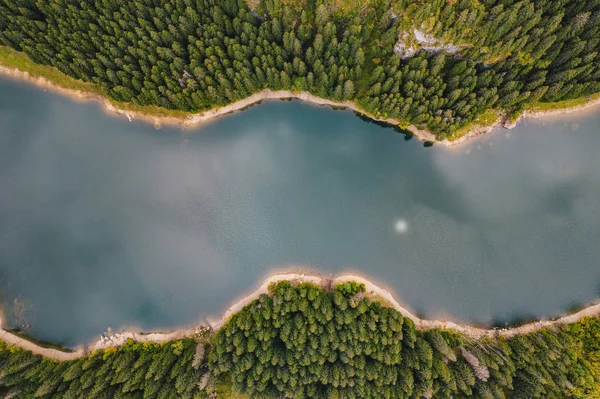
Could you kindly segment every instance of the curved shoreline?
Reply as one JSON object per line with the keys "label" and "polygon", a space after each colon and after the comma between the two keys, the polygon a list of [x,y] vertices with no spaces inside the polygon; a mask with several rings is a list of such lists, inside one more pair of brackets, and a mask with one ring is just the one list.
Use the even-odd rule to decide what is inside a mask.
{"label": "curved shoreline", "polygon": [[402,123],[394,118],[380,118],[361,109],[355,102],[349,101],[338,102],[316,96],[307,92],[295,92],[288,90],[274,90],[266,89],[242,99],[221,107],[217,107],[198,113],[186,113],[185,117],[153,115],[145,112],[122,109],[113,101],[103,95],[64,87],[42,76],[32,76],[29,72],[5,66],[0,63],[0,76],[11,78],[32,83],[39,87],[49,89],[58,93],[77,100],[94,100],[100,102],[107,112],[127,117],[130,121],[137,119],[151,123],[158,127],[162,125],[177,125],[191,128],[213,119],[235,112],[240,111],[265,100],[279,100],[296,99],[317,105],[348,109],[365,116],[374,121],[384,123],[405,130],[424,142],[430,142],[450,147],[464,143],[477,136],[488,133],[500,126],[509,129],[514,128],[520,121],[531,118],[535,119],[551,116],[569,114],[590,109],[600,105],[600,97],[588,101],[584,104],[564,108],[539,111],[525,110],[516,120],[510,123],[505,116],[499,116],[497,120],[490,125],[473,125],[466,134],[452,141],[446,139],[439,141],[429,130],[420,130],[412,124],[405,128],[401,127]]}
{"label": "curved shoreline", "polygon": [[506,128],[511,128],[517,123],[522,120],[533,119],[539,119],[547,117],[566,115],[580,112],[589,111],[594,108],[600,106],[600,96],[595,98],[588,97],[587,103],[563,108],[552,109],[540,111],[532,110],[525,110],[521,116],[511,125]]}
{"label": "curved shoreline", "polygon": [[[356,103],[349,101],[338,102],[319,97],[307,92],[294,92],[290,90],[276,90],[266,89],[224,106],[212,108],[198,113],[186,113],[187,117],[163,116],[153,115],[138,111],[121,109],[111,100],[103,95],[63,87],[42,76],[33,76],[28,73],[17,68],[10,68],[0,64],[0,76],[11,78],[31,83],[41,88],[46,88],[65,96],[78,100],[100,102],[107,112],[127,117],[130,121],[137,119],[151,123],[158,127],[164,125],[179,125],[188,128],[193,128],[203,123],[234,112],[240,111],[265,100],[281,100],[296,99],[317,105],[344,108],[350,109],[375,121],[382,122],[394,127],[399,127],[400,121],[390,118],[379,118],[359,108]],[[423,141],[429,141],[446,145],[454,144],[446,140],[438,142],[430,131],[420,130],[411,125],[407,128],[402,128]]]}
{"label": "curved shoreline", "polygon": [[101,339],[86,346],[82,346],[73,352],[67,352],[51,348],[44,347],[3,329],[0,322],[0,340],[9,345],[16,346],[51,359],[59,361],[73,360],[85,356],[94,351],[122,345],[128,341],[160,343],[197,336],[208,329],[215,331],[219,330],[232,316],[263,294],[268,294],[269,284],[285,281],[289,281],[293,283],[311,283],[323,288],[345,282],[352,281],[365,285],[367,296],[376,300],[382,300],[385,306],[389,306],[401,313],[403,317],[411,319],[419,330],[439,329],[454,331],[474,339],[497,338],[507,338],[517,335],[528,334],[544,328],[574,323],[585,317],[600,317],[600,301],[590,305],[574,313],[563,316],[553,320],[540,320],[509,328],[483,328],[465,324],[460,324],[447,320],[431,320],[419,318],[398,302],[388,290],[363,277],[353,274],[345,274],[332,278],[322,277],[314,274],[296,273],[279,273],[271,276],[264,280],[258,288],[232,305],[220,316],[218,320],[210,321],[205,325],[175,330],[166,333],[156,332],[149,333],[127,332],[118,333]]}

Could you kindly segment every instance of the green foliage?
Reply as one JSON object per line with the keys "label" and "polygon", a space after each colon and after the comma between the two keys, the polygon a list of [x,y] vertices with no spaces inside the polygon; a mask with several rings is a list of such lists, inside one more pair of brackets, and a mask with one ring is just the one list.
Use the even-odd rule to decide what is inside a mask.
{"label": "green foliage", "polygon": [[[0,342],[0,397],[62,399],[131,398],[273,398],[469,398],[569,398],[600,399],[600,318],[586,318],[577,323],[509,338],[476,339],[446,330],[417,330],[413,322],[393,309],[387,308],[363,295],[355,295],[365,290],[360,284],[341,284],[328,291],[312,284],[293,284],[287,281],[273,284],[268,295],[262,295],[235,315],[216,333],[203,336],[199,342],[193,339],[177,340],[161,344],[128,342],[123,346],[95,352],[78,360],[58,363]],[[204,362],[206,350],[208,365]]]}
{"label": "green foliage", "polygon": [[[479,0],[430,1],[414,0],[372,0],[354,9],[344,2],[328,0],[310,0],[291,2],[280,0],[261,0],[253,13],[242,0],[158,0],[148,3],[131,1],[101,0],[78,2],[63,0],[0,0],[0,44],[24,52],[35,62],[55,67],[67,75],[93,84],[115,100],[139,106],[157,106],[173,110],[196,111],[226,104],[267,88],[306,91],[339,101],[355,100],[370,114],[397,119],[403,125],[413,124],[434,131],[439,139],[459,135],[488,111],[503,109],[510,115],[539,102],[556,102],[589,96],[600,91],[600,6],[597,1]],[[443,44],[455,46],[420,49],[416,39],[406,38],[416,27]],[[399,38],[416,46],[414,55],[401,59],[393,50]]]}
{"label": "green foliage", "polygon": [[598,371],[590,362],[597,348],[598,321],[592,328],[589,320],[557,330],[546,330],[510,339],[490,339],[475,341],[450,332],[436,330],[416,331],[414,324],[394,310],[373,302],[366,297],[359,300],[353,295],[365,289],[359,284],[339,284],[330,292],[305,284],[295,286],[288,281],[270,286],[270,295],[263,295],[231,318],[227,324],[214,335],[209,359],[210,367],[216,376],[231,383],[235,391],[252,397],[329,398],[560,398],[568,397],[589,398],[599,390]]}
{"label": "green foliage", "polygon": [[186,339],[160,345],[154,344],[149,345],[130,342],[119,348],[109,348],[78,360],[59,363],[41,358],[21,349],[6,346],[0,342],[0,368],[3,377],[0,381],[0,396],[15,398],[146,398],[190,398],[199,393],[198,380],[202,374],[206,372],[206,368],[193,368],[192,362],[196,349],[196,340]]}
{"label": "green foliage", "polygon": [[[580,346],[584,354],[584,358],[591,368],[595,376],[600,376],[600,318],[583,318],[580,322],[569,325],[568,332]],[[587,391],[590,398],[600,398],[600,387],[596,380],[590,378],[583,373],[580,377],[584,386]],[[577,391],[579,396],[583,396],[582,392]]]}
{"label": "green foliage", "polygon": [[349,281],[347,282],[341,283],[335,286],[334,290],[338,291],[348,298],[353,296],[359,293],[364,293],[366,290],[365,285],[361,283],[360,284],[353,281]]}
{"label": "green foliage", "polygon": [[173,353],[178,356],[182,354],[184,349],[184,345],[182,341],[175,341],[171,346],[173,350]]}

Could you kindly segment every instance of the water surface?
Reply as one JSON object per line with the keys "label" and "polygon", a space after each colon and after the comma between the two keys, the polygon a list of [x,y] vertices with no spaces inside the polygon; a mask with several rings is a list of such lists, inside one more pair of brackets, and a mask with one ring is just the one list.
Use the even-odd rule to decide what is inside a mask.
{"label": "water surface", "polygon": [[187,132],[175,127],[157,130],[150,125],[106,115],[96,103],[78,103],[24,84],[2,80],[0,84],[0,294],[6,327],[26,326],[34,337],[70,345],[88,341],[106,330],[132,326],[150,329],[187,325],[219,313],[273,271],[305,265],[324,274],[355,270],[389,287],[406,306],[427,317],[445,316],[461,321],[486,324],[518,318],[554,316],[600,296],[600,156],[600,113],[521,123],[514,131],[501,130],[457,148],[427,147],[392,130],[359,119],[353,113],[294,102],[270,101]]}

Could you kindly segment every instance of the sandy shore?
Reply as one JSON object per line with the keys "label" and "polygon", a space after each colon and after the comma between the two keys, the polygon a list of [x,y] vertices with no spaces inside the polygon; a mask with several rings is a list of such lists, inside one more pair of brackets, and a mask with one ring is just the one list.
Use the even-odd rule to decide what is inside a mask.
{"label": "sandy shore", "polygon": [[[346,108],[354,111],[376,121],[381,122],[397,127],[401,126],[401,122],[392,118],[381,118],[370,114],[360,108],[356,103],[349,101],[338,102],[316,96],[307,92],[295,92],[288,90],[273,90],[267,89],[225,106],[215,108],[199,113],[189,114],[185,117],[157,116],[142,112],[120,109],[116,103],[101,95],[93,93],[65,88],[54,83],[46,78],[33,76],[26,72],[0,65],[0,75],[32,83],[41,88],[49,89],[77,100],[90,100],[100,102],[107,112],[127,117],[130,121],[135,119],[151,123],[158,127],[164,125],[180,125],[190,128],[195,127],[203,123],[227,114],[241,110],[265,100],[273,100],[296,99],[317,105]],[[501,119],[492,126],[475,126],[465,135],[454,141],[443,140],[438,142],[434,134],[426,130],[421,130],[412,125],[402,129],[406,130],[422,141],[451,146],[465,142],[470,138],[490,131],[501,124]]]}
{"label": "sandy shore", "polygon": [[526,110],[517,121],[517,122],[523,119],[539,119],[547,117],[565,115],[587,111],[589,111],[596,107],[600,107],[600,97],[592,100],[591,99],[584,104],[579,105],[566,108],[557,109],[541,111],[536,111]]}
{"label": "sandy shore", "polygon": [[4,342],[5,344],[21,348],[25,350],[30,351],[35,354],[41,355],[48,358],[59,361],[66,361],[79,358],[85,355],[84,349],[80,348],[73,352],[67,352],[51,348],[46,348],[39,345],[19,336],[5,330],[3,328],[0,322],[0,340]]}
{"label": "sandy shore", "polygon": [[[338,102],[316,96],[307,92],[295,92],[288,90],[274,90],[266,89],[243,99],[222,107],[218,107],[198,113],[189,113],[186,117],[159,116],[137,111],[119,109],[119,105],[103,95],[62,87],[43,77],[33,76],[26,72],[0,65],[0,75],[11,78],[26,81],[43,88],[49,89],[78,100],[92,100],[100,102],[108,112],[127,117],[130,121],[136,119],[152,123],[156,126],[167,125],[182,125],[186,127],[194,127],[208,121],[233,112],[239,111],[265,100],[273,100],[296,99],[318,105],[347,108],[363,115],[373,120],[398,127],[402,125],[400,121],[392,118],[380,118],[361,109],[356,103],[349,101]],[[434,134],[426,130],[421,130],[413,125],[403,128],[422,141],[435,143],[447,146],[454,146],[464,143],[477,136],[488,133],[499,127],[510,129],[514,128],[519,121],[529,118],[542,118],[547,116],[562,115],[588,110],[600,105],[600,97],[585,104],[561,109],[542,111],[526,111],[515,121],[509,124],[504,116],[500,116],[493,124],[488,126],[478,125],[472,126],[468,132],[456,140],[450,141],[446,139],[438,141]]]}
{"label": "sandy shore", "polygon": [[383,301],[386,306],[391,306],[407,318],[411,319],[418,330],[438,329],[451,330],[476,339],[499,337],[509,337],[521,334],[527,334],[544,328],[567,324],[576,322],[585,317],[595,317],[600,316],[600,302],[591,305],[575,313],[552,320],[542,320],[511,328],[492,328],[488,329],[462,324],[458,324],[449,320],[430,320],[422,319],[412,313],[398,302],[389,291],[358,275],[348,274],[338,276],[331,279],[315,275],[299,273],[284,273],[272,275],[268,278],[254,291],[238,301],[226,310],[218,320],[209,321],[208,326],[204,325],[172,331],[167,333],[156,332],[147,334],[134,332],[125,332],[105,335],[97,341],[85,347],[78,348],[75,352],[65,352],[55,349],[45,348],[0,328],[0,339],[6,343],[58,361],[72,360],[86,355],[94,351],[122,345],[130,339],[139,342],[147,342],[160,343],[184,338],[197,336],[209,328],[215,331],[219,329],[235,314],[261,295],[268,293],[268,288],[271,283],[283,281],[289,281],[293,283],[308,282],[323,287],[349,281],[365,284],[367,296]]}
{"label": "sandy shore", "polygon": [[[152,123],[156,126],[169,125],[182,125],[189,128],[198,126],[203,123],[233,112],[239,111],[265,100],[274,100],[297,99],[318,105],[347,108],[364,115],[371,119],[389,124],[397,127],[401,122],[391,118],[379,118],[369,114],[350,101],[338,102],[319,97],[306,92],[295,92],[288,90],[273,90],[267,89],[222,107],[218,107],[198,113],[190,113],[186,117],[162,116],[153,115],[142,112],[122,109],[111,100],[101,95],[62,87],[43,77],[32,76],[27,72],[0,65],[0,75],[7,77],[32,83],[41,88],[48,89],[77,100],[92,100],[100,102],[108,112],[127,117],[130,121],[136,119]],[[433,134],[427,131],[419,130],[410,125],[407,129],[418,138],[424,141],[431,141],[451,146],[451,143],[446,141],[438,142]]]}
{"label": "sandy shore", "polygon": [[354,275],[342,275],[332,280],[334,284],[348,281],[352,281],[365,284],[367,293],[384,299],[390,305],[405,317],[411,319],[415,324],[416,328],[421,330],[438,329],[453,330],[474,338],[497,337],[509,337],[522,334],[527,334],[548,327],[574,323],[585,317],[591,317],[600,316],[600,302],[590,305],[575,313],[558,318],[554,320],[541,320],[525,324],[511,328],[481,328],[463,324],[458,324],[452,321],[446,320],[432,320],[422,319],[416,316],[396,301],[392,294],[385,289],[360,276]]}
{"label": "sandy shore", "polygon": [[367,296],[382,299],[399,312],[405,317],[411,319],[415,324],[416,328],[421,330],[438,329],[452,330],[474,338],[496,337],[500,336],[507,337],[522,334],[527,334],[546,327],[574,323],[585,317],[600,315],[600,302],[589,306],[578,312],[553,320],[542,320],[529,323],[517,327],[500,329],[494,328],[481,328],[446,320],[432,320],[422,319],[412,313],[398,302],[389,291],[365,278],[354,274],[345,274],[330,279],[314,275],[295,273],[288,273],[284,274],[277,274],[270,277],[256,290],[233,305],[225,312],[219,320],[211,323],[212,330],[217,330],[223,326],[233,314],[238,312],[262,294],[268,293],[268,286],[272,283],[280,281],[309,282],[322,287],[327,286],[330,282],[334,285],[349,281],[365,284]]}

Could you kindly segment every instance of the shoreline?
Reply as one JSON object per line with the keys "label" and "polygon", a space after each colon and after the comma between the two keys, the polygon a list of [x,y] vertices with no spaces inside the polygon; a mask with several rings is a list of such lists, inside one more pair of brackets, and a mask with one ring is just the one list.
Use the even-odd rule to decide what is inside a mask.
{"label": "shoreline", "polygon": [[449,320],[434,319],[434,320],[423,319],[415,315],[397,301],[387,289],[361,276],[354,274],[344,274],[330,278],[315,274],[291,272],[273,274],[264,280],[257,289],[240,299],[224,311],[218,319],[214,320],[208,319],[207,323],[191,327],[173,330],[169,332],[152,332],[148,333],[127,331],[105,336],[104,333],[100,339],[85,346],[79,346],[74,352],[67,352],[52,348],[44,347],[6,330],[2,326],[0,320],[0,340],[9,345],[16,346],[53,360],[62,361],[72,360],[85,356],[95,351],[123,345],[129,340],[143,343],[147,342],[160,343],[197,336],[208,330],[217,331],[235,314],[263,294],[268,294],[269,284],[284,281],[294,283],[311,283],[323,288],[350,281],[365,285],[367,297],[381,301],[383,306],[391,307],[398,311],[404,317],[412,320],[417,330],[429,330],[433,329],[450,330],[474,339],[497,338],[508,338],[518,335],[528,334],[546,328],[574,323],[586,317],[600,317],[600,300],[574,313],[569,314],[550,320],[543,319],[508,328],[485,328],[467,324],[462,324]]}
{"label": "shoreline", "polygon": [[600,96],[596,95],[592,96],[588,96],[587,101],[583,104],[576,105],[568,107],[545,110],[525,110],[521,116],[513,123],[513,125],[517,123],[522,120],[531,119],[539,119],[549,117],[565,115],[587,111],[589,111],[596,107],[600,107]]}
{"label": "shoreline", "polygon": [[39,88],[48,89],[65,96],[80,101],[98,101],[108,113],[126,117],[131,121],[135,119],[153,124],[157,128],[164,125],[175,126],[182,126],[186,128],[193,128],[219,117],[240,111],[266,100],[286,100],[295,99],[316,105],[348,109],[365,116],[374,121],[381,122],[407,131],[424,142],[433,142],[437,144],[452,145],[453,143],[446,140],[437,141],[432,133],[426,130],[420,130],[411,125],[407,128],[400,128],[400,121],[390,118],[380,118],[370,114],[358,107],[356,103],[349,101],[343,101],[339,102],[316,96],[308,92],[294,92],[290,90],[278,90],[264,89],[247,97],[224,106],[217,107],[197,113],[186,113],[185,117],[151,115],[141,111],[127,110],[119,108],[115,103],[104,95],[63,87],[42,76],[33,76],[27,72],[0,64],[0,76],[33,84]]}
{"label": "shoreline", "polygon": [[60,94],[79,101],[98,101],[108,113],[127,117],[130,121],[136,119],[152,124],[157,128],[163,125],[180,126],[187,128],[192,128],[222,116],[245,109],[266,100],[283,100],[296,99],[315,105],[349,109],[376,122],[380,122],[405,131],[422,141],[452,147],[466,142],[475,137],[489,133],[499,127],[512,129],[520,122],[527,119],[538,119],[550,116],[565,115],[588,110],[595,107],[600,106],[600,97],[592,99],[588,97],[587,103],[562,108],[543,110],[525,110],[516,120],[509,122],[507,115],[500,115],[491,125],[474,125],[470,127],[467,133],[452,141],[446,139],[439,141],[429,130],[421,130],[412,124],[407,127],[403,127],[401,122],[393,118],[381,118],[364,111],[354,101],[335,101],[320,97],[307,92],[294,92],[290,90],[274,90],[266,89],[224,106],[212,108],[198,113],[189,113],[181,111],[186,117],[155,115],[141,111],[123,109],[114,101],[101,94],[63,87],[42,76],[33,76],[29,72],[5,66],[0,63],[0,75],[8,78],[31,83],[43,89],[49,89]]}

